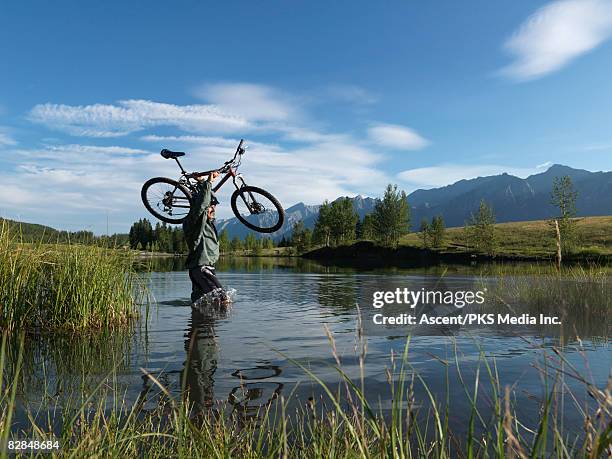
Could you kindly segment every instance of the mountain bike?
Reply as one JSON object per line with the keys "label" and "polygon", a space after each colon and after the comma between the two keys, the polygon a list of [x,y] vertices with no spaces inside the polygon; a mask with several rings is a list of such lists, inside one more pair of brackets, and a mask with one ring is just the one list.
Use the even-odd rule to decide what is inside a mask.
{"label": "mountain bike", "polygon": [[242,175],[237,172],[245,152],[244,140],[241,140],[232,159],[225,162],[220,168],[201,172],[187,172],[177,158],[185,156],[185,152],[178,152],[164,149],[159,153],[166,159],[174,159],[181,170],[181,175],[178,180],[162,177],[153,178],[144,183],[141,192],[143,202],[148,211],[162,221],[173,224],[181,224],[189,212],[193,195],[197,192],[198,177],[208,176],[214,172],[225,174],[218,184],[212,189],[215,193],[231,178],[236,189],[231,196],[231,207],[238,220],[247,227],[255,231],[265,233],[271,233],[280,229],[284,221],[284,209],[276,198],[266,190],[256,187],[247,185]]}

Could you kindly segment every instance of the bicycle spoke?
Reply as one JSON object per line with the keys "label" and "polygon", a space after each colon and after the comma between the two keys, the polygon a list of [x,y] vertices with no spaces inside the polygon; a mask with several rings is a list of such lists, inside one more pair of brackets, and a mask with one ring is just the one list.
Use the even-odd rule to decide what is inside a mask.
{"label": "bicycle spoke", "polygon": [[237,201],[237,208],[240,214],[246,217],[253,215],[261,215],[267,213],[271,213],[275,211],[275,207],[273,203],[265,197],[260,195],[254,196],[250,193],[244,193]]}
{"label": "bicycle spoke", "polygon": [[156,183],[149,187],[146,193],[146,199],[149,203],[151,207],[155,209],[159,214],[174,218],[182,218],[188,214],[190,207],[190,199],[183,191],[174,184],[161,182],[162,183]]}

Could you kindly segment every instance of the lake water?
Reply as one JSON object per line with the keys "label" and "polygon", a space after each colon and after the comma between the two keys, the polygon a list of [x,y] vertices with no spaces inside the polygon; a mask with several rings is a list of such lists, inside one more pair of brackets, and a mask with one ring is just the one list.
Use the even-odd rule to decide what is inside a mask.
{"label": "lake water", "polygon": [[[201,410],[226,401],[227,409],[248,417],[280,396],[290,397],[290,404],[303,404],[311,397],[318,401],[322,391],[291,358],[308,368],[331,387],[337,387],[339,376],[333,367],[336,362],[324,326],[333,334],[344,371],[358,382],[361,373],[356,351],[358,315],[362,318],[364,338],[367,343],[364,380],[369,400],[384,413],[390,408],[390,391],[386,373],[391,353],[402,354],[408,335],[410,371],[420,374],[438,400],[444,400],[449,390],[451,427],[464,432],[470,413],[464,385],[471,389],[479,364],[483,394],[478,403],[485,414],[492,405],[486,394],[489,383],[480,357],[484,354],[492,366],[495,362],[502,387],[511,384],[523,422],[537,422],[539,402],[545,395],[540,368],[545,366],[544,355],[551,357],[547,365],[554,366],[552,346],[559,347],[568,362],[599,387],[604,387],[610,372],[612,353],[608,342],[610,319],[576,329],[571,325],[585,322],[566,315],[563,326],[500,326],[496,325],[382,326],[373,324],[372,291],[402,288],[445,291],[495,289],[496,278],[484,279],[463,269],[360,271],[324,267],[303,260],[235,259],[220,262],[217,274],[223,285],[237,290],[234,304],[226,311],[216,308],[192,309],[189,300],[191,284],[184,270],[162,270],[144,275],[154,299],[146,326],[140,324],[132,334],[117,334],[99,339],[46,341],[29,345],[26,355],[26,391],[20,396],[34,405],[42,393],[71,393],[93,387],[98,379],[114,371],[114,382],[130,401],[146,400],[145,404],[155,405],[158,391],[143,374],[141,368],[156,376],[178,398],[186,389]],[[450,316],[470,312],[470,306],[459,309],[453,306],[416,308],[415,312]],[[587,399],[582,384],[567,376],[564,381],[580,402]],[[579,431],[582,424],[568,398],[567,420]],[[426,393],[418,383],[415,392],[417,403]],[[481,308],[503,311],[504,306],[488,306],[488,299]],[[514,304],[515,314],[531,311]],[[397,306],[388,314],[407,311]]]}

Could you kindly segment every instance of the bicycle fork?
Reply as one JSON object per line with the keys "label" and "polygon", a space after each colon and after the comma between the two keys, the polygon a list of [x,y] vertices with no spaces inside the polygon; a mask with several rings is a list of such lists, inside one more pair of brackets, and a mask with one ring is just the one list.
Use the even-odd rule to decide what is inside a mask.
{"label": "bicycle fork", "polygon": [[[244,203],[251,214],[258,214],[260,211],[260,206],[251,192],[249,190],[247,193],[250,199],[250,203],[245,198],[245,194],[241,190],[247,186],[247,185],[243,178],[241,174],[234,174],[233,179],[233,183],[236,188],[239,192],[239,194]],[[236,184],[238,179],[241,183],[240,185]]]}

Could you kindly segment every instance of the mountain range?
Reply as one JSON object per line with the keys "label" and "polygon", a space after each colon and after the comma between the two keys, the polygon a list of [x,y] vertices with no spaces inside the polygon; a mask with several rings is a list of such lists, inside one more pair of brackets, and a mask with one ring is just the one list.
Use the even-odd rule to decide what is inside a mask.
{"label": "mountain range", "polygon": [[[544,172],[532,175],[524,179],[505,173],[497,175],[459,181],[451,185],[427,190],[419,189],[409,194],[407,199],[411,209],[412,229],[416,231],[422,219],[442,215],[447,227],[462,226],[472,213],[477,211],[480,202],[483,198],[494,210],[497,222],[505,222],[546,219],[556,215],[556,209],[550,202],[554,177],[570,176],[578,195],[576,205],[579,216],[612,215],[612,172],[592,172],[555,164]],[[286,218],[283,227],[271,235],[276,240],[290,236],[293,224],[301,219],[307,228],[313,228],[317,218],[319,206],[299,203],[286,210]],[[238,236],[242,238],[250,231],[235,218],[218,221],[217,227],[219,231],[226,229],[231,237]],[[349,198],[360,218],[373,211],[377,200],[369,197],[357,196]],[[255,219],[272,217],[269,215],[249,217]]]}

